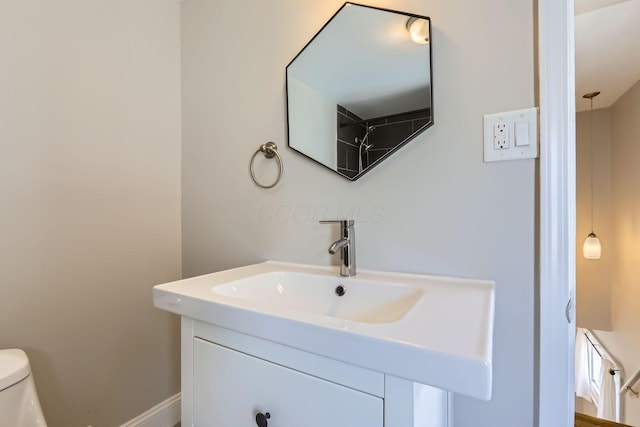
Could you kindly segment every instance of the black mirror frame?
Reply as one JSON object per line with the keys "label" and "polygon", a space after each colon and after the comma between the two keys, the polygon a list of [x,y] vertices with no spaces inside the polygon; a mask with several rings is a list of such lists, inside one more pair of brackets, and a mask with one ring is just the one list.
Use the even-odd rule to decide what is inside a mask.
{"label": "black mirror frame", "polygon": [[[406,12],[360,4],[351,2],[345,2],[305,45],[288,64],[285,68],[285,95],[287,126],[287,146],[301,155],[346,179],[353,182],[357,180],[377,166],[401,148],[406,145],[429,128],[434,125],[433,72],[433,53],[432,46],[433,35],[430,17]],[[429,40],[429,67],[430,77],[429,90],[430,94],[429,121],[420,132],[415,133],[382,156],[361,172],[352,177],[350,177],[322,163],[306,154],[291,146],[290,136],[289,109],[289,85],[287,75],[288,69],[296,60],[313,42],[318,36],[347,5],[351,5],[363,7],[407,16],[409,18],[416,18],[428,20],[430,29]]]}

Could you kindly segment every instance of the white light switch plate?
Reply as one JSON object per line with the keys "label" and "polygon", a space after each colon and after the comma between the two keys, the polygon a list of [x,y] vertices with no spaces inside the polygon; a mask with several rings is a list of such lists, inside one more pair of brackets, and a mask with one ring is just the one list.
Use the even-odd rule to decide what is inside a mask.
{"label": "white light switch plate", "polygon": [[[538,108],[530,108],[508,112],[484,115],[484,162],[489,162],[538,158]],[[506,125],[506,132],[502,131]]]}

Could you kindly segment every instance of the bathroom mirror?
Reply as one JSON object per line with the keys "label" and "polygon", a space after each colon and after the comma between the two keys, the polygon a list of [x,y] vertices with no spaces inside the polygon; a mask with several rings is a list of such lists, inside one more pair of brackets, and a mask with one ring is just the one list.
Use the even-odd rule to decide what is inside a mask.
{"label": "bathroom mirror", "polygon": [[353,182],[382,162],[433,124],[430,18],[422,16],[346,2],[291,62],[286,69],[288,134],[288,146]]}

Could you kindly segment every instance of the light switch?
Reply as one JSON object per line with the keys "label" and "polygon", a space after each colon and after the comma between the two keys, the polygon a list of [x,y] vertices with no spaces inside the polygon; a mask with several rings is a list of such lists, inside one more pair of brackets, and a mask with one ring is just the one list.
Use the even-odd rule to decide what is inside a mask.
{"label": "light switch", "polygon": [[529,134],[529,123],[524,121],[516,121],[515,124],[515,145],[518,147],[526,146],[530,145]]}

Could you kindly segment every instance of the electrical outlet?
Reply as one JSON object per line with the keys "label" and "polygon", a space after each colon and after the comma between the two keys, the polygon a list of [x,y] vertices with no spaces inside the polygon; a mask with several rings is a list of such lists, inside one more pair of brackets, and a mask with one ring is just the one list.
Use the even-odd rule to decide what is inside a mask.
{"label": "electrical outlet", "polygon": [[509,148],[509,143],[507,123],[503,122],[493,124],[493,142],[495,150],[501,150]]}
{"label": "electrical outlet", "polygon": [[507,124],[504,122],[494,123],[494,136],[497,138],[507,138],[508,131],[507,128]]}
{"label": "electrical outlet", "polygon": [[484,161],[489,162],[521,159],[536,158],[538,154],[537,131],[537,122],[538,112],[536,107],[527,109],[501,113],[484,115]]}

